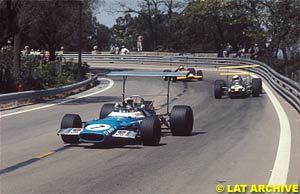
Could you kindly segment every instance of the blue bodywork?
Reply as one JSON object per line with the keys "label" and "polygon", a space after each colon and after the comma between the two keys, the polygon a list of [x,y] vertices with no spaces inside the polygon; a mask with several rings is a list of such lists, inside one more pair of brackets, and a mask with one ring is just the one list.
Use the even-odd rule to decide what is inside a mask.
{"label": "blue bodywork", "polygon": [[84,123],[83,128],[74,128],[60,129],[58,132],[59,135],[77,137],[79,142],[88,143],[99,143],[103,142],[112,138],[130,138],[134,139],[140,135],[141,123],[145,117],[153,116],[154,111],[138,108],[135,109],[117,108],[106,117],[102,119],[95,120],[89,121]]}
{"label": "blue bodywork", "polygon": [[[105,118],[100,120],[95,120],[87,122],[79,135],[79,140],[80,142],[93,143],[99,143],[109,139],[118,130],[123,130],[134,129],[134,128],[138,129],[140,128],[140,124],[143,119],[144,118],[121,117],[122,116],[117,117],[113,116],[109,116]],[[98,123],[100,125],[107,126],[102,128],[105,130],[103,130],[100,128],[100,130],[90,130],[86,128],[93,125],[97,125]],[[99,139],[98,140],[91,138],[86,138],[90,136],[93,137],[93,135],[98,135]],[[102,139],[99,137],[103,137]]]}

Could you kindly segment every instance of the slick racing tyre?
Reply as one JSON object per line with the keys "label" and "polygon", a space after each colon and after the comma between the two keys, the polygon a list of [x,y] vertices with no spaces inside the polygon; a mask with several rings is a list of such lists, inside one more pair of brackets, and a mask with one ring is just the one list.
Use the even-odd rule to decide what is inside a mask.
{"label": "slick racing tyre", "polygon": [[114,110],[114,106],[116,105],[112,104],[104,104],[101,109],[99,115],[99,119],[102,119],[106,117]]}
{"label": "slick racing tyre", "polygon": [[202,70],[198,70],[197,72],[197,76],[202,76],[202,78],[197,79],[200,81],[203,80],[203,73]]}
{"label": "slick racing tyre", "polygon": [[259,97],[260,94],[262,89],[262,83],[260,78],[253,78],[252,81],[252,96],[255,97]]}
{"label": "slick racing tyre", "polygon": [[172,77],[172,82],[176,82],[177,81],[177,77]]}
{"label": "slick racing tyre", "polygon": [[196,72],[195,68],[187,68],[187,70],[191,73],[195,75],[196,73]]}
{"label": "slick racing tyre", "polygon": [[193,116],[193,112],[190,106],[181,105],[177,105],[173,107],[173,108],[170,115],[170,128],[173,136],[187,136],[191,135],[193,127],[194,118]]}
{"label": "slick racing tyre", "polygon": [[258,83],[259,81],[259,93],[262,94],[262,79],[260,78],[255,78],[259,80]]}
{"label": "slick racing tyre", "polygon": [[[171,70],[165,69],[167,70],[163,70],[163,72],[171,72]],[[163,77],[164,81],[168,81],[168,77]]]}
{"label": "slick racing tyre", "polygon": [[160,140],[161,136],[161,126],[159,118],[157,116],[153,116],[151,117],[147,117],[142,121],[141,128],[141,137],[143,145],[150,146],[154,146],[159,145]]}
{"label": "slick racing tyre", "polygon": [[[61,129],[74,128],[82,128],[82,121],[80,116],[76,114],[65,114],[61,122]],[[77,144],[79,143],[79,139],[78,135],[61,135],[61,137],[64,143],[73,144]]]}
{"label": "slick racing tyre", "polygon": [[226,85],[226,84],[224,80],[216,80],[214,86],[214,95],[216,99],[221,99],[222,95],[223,95],[223,91],[222,87],[225,87]]}
{"label": "slick racing tyre", "polygon": [[225,80],[217,80],[216,79],[215,84],[218,83],[220,83],[222,87],[226,87],[226,83]]}

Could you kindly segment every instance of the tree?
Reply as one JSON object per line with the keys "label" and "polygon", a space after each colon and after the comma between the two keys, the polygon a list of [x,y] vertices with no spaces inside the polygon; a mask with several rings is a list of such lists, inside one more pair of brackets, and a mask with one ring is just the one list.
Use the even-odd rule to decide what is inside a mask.
{"label": "tree", "polygon": [[299,24],[300,18],[300,2],[291,0],[279,1],[274,2],[269,0],[262,0],[260,3],[264,6],[267,12],[265,25],[266,27],[266,37],[270,45],[270,52],[275,53],[274,57],[278,58],[279,49],[283,53],[284,73],[286,75],[288,75],[288,69],[289,59],[295,56],[296,51],[297,47],[300,43],[300,22]]}
{"label": "tree", "polygon": [[32,11],[32,4],[28,3],[24,1],[16,0],[7,0],[0,2],[0,13],[5,19],[0,22],[1,27],[0,34],[0,47],[10,38],[13,42],[13,67],[13,71],[14,83],[18,83],[20,79],[20,49],[22,32],[31,25],[29,17],[23,17],[27,14],[31,15]]}
{"label": "tree", "polygon": [[[169,45],[172,39],[172,35],[171,31],[174,26],[173,21],[173,16],[178,14],[177,12],[181,10],[188,1],[186,0],[140,0],[137,7],[131,6],[133,5],[128,5],[122,2],[118,2],[116,6],[116,12],[123,12],[126,16],[126,14],[130,13],[132,18],[130,25],[131,32],[130,35],[134,37],[129,38],[132,43],[132,39],[136,39],[137,35],[142,35],[144,38],[144,50],[164,50],[169,48]],[[118,38],[118,33],[114,35]],[[117,23],[118,26],[118,20]],[[116,29],[113,30],[116,31]]]}
{"label": "tree", "polygon": [[71,45],[70,48],[74,49],[74,47],[78,48],[79,37],[78,33],[79,17],[79,7],[83,2],[83,23],[87,24],[83,36],[85,49],[93,41],[88,39],[94,36],[90,36],[95,34],[95,29],[99,27],[92,12],[97,8],[97,4],[101,5],[102,0],[87,0],[83,1],[77,0],[66,0],[62,1],[58,0],[48,1],[35,1],[31,0],[27,1],[19,0],[5,0],[0,2],[0,46],[2,47],[6,44],[8,39],[11,39],[13,43],[14,58],[13,59],[13,67],[12,69],[15,85],[20,81],[20,48],[25,45],[29,45],[33,48],[45,49],[50,51],[50,60],[55,60],[55,52],[62,44]]}
{"label": "tree", "polygon": [[140,24],[140,26],[141,26],[145,27],[142,29],[137,29],[141,31],[136,32],[143,35],[145,39],[144,41],[149,43],[150,44],[150,48],[151,50],[155,50],[157,46],[158,38],[158,27],[160,23],[161,15],[162,14],[160,9],[159,9],[162,4],[162,0],[144,0],[139,3],[138,8],[140,9],[135,9],[127,5],[122,2],[118,2],[120,8],[122,8],[121,11],[122,12],[126,14],[131,13],[139,15],[136,22]]}

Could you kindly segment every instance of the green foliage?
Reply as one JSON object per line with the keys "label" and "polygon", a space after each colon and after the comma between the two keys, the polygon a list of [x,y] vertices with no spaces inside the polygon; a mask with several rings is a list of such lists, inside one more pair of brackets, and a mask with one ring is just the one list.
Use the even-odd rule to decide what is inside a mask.
{"label": "green foliage", "polygon": [[[74,82],[77,73],[76,64],[58,65],[54,62],[47,62],[33,56],[22,56],[20,64],[18,58],[20,54],[19,51],[27,45],[32,49],[46,50],[50,52],[50,61],[54,61],[56,57],[55,52],[63,46],[66,51],[79,51],[79,42],[81,42],[81,51],[91,51],[96,44],[101,49],[108,49],[111,42],[111,32],[107,27],[99,24],[94,16],[94,12],[97,7],[103,3],[103,0],[93,0],[75,1],[71,0],[35,1],[13,0],[0,1],[0,49],[7,44],[7,40],[12,40],[14,47],[14,52],[7,53],[1,52],[0,61],[0,73],[1,91],[7,91],[14,90],[19,82],[27,86],[25,89],[35,89],[58,86]],[[82,25],[81,30],[79,29],[80,18]],[[81,40],[79,34],[81,32]]]}
{"label": "green foliage", "polygon": [[13,51],[14,50],[5,48],[0,51],[0,92],[5,91],[10,91],[13,86],[12,73],[13,55]]}
{"label": "green foliage", "polygon": [[[286,69],[279,70],[287,76],[295,63],[293,56],[300,50],[300,1],[294,0],[249,0],[247,1],[241,0],[156,0],[142,0],[137,9],[121,3],[120,4],[125,15],[117,19],[112,29],[116,43],[125,44],[131,49],[135,49],[135,45],[129,37],[129,35],[134,35],[134,41],[137,35],[141,35],[144,37],[143,46],[144,50],[153,51],[201,52],[218,52],[223,50],[226,43],[230,43],[233,47],[233,51],[235,52],[242,47],[247,51],[257,43],[260,49],[259,59],[267,58],[268,64],[284,64],[279,66]],[[135,14],[133,18],[129,13]],[[283,56],[278,56],[281,51]]]}
{"label": "green foliage", "polygon": [[64,64],[52,61],[39,60],[35,60],[32,66],[34,66],[34,73],[33,77],[27,77],[27,80],[26,78],[28,84],[32,84],[33,80],[35,84],[34,83],[35,88],[44,88],[42,89],[48,88],[62,86],[74,83],[76,82],[76,78],[78,66],[78,64],[73,62],[68,62],[64,63]]}
{"label": "green foliage", "polygon": [[[43,89],[62,86],[74,83],[76,82],[76,80],[78,69],[78,63],[71,62],[61,63],[54,61],[48,61],[44,59],[37,56],[31,55],[22,55],[21,62],[21,77],[20,82],[23,86],[25,90]],[[0,92],[16,91],[16,87],[11,78],[12,73],[13,55],[13,51],[7,49],[0,52],[1,85]],[[86,66],[82,66],[81,73],[82,71],[81,79],[85,79],[85,76],[88,70]]]}

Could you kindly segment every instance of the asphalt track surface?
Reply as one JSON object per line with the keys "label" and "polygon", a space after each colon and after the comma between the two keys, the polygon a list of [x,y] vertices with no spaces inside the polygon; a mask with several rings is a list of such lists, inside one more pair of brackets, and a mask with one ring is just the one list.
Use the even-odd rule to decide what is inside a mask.
{"label": "asphalt track surface", "polygon": [[[279,120],[275,110],[267,94],[257,98],[230,99],[226,98],[219,100],[213,98],[213,81],[219,78],[218,73],[204,71],[205,77],[203,81],[171,83],[171,92],[172,106],[182,104],[192,106],[194,113],[194,121],[193,135],[188,137],[174,137],[168,132],[164,132],[159,146],[153,147],[145,147],[136,142],[126,141],[118,143],[98,146],[90,144],[81,144],[77,146],[64,145],[56,133],[59,128],[61,119],[65,113],[79,113],[84,121],[97,118],[101,107],[104,103],[116,102],[120,100],[122,82],[120,78],[112,78],[113,84],[111,88],[97,94],[65,103],[39,109],[42,107],[57,102],[50,102],[1,112],[1,193],[128,193],[216,193],[215,188],[217,184],[267,184],[270,178],[276,155],[280,133]],[[166,91],[166,83],[162,79],[148,78],[129,78],[127,84],[127,94],[142,94],[155,101],[156,106],[163,106],[158,112],[165,112],[164,104],[165,100],[162,96]],[[291,158],[287,183],[298,183],[300,178],[299,131],[299,116],[289,105],[276,95],[285,109],[290,121],[292,136]],[[102,80],[100,85],[82,93],[68,98],[74,98],[102,90],[109,86],[112,82],[108,80]],[[29,110],[34,108],[38,109],[18,114],[7,115],[19,111]]]}

